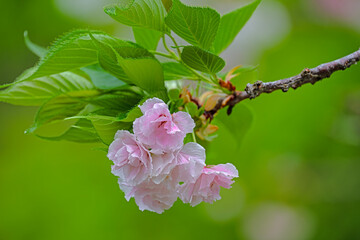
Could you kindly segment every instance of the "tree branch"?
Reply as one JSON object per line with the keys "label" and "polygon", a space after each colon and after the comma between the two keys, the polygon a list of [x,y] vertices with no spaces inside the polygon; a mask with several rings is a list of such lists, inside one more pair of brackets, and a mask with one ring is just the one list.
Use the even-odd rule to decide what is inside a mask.
{"label": "tree branch", "polygon": [[288,78],[271,82],[266,82],[258,81],[253,84],[247,84],[247,85],[244,91],[235,91],[230,95],[225,98],[221,98],[216,106],[210,111],[205,112],[205,116],[209,118],[213,118],[214,114],[222,108],[229,106],[228,110],[228,114],[231,114],[232,108],[238,103],[246,99],[253,99],[259,96],[264,93],[271,93],[277,90],[281,90],[286,93],[290,88],[296,89],[307,83],[315,84],[317,82],[323,79],[328,78],[335,72],[340,70],[344,70],[355,64],[360,61],[360,50],[359,50],[351,54],[340,59],[327,63],[321,65],[311,69],[306,68],[298,75]]}

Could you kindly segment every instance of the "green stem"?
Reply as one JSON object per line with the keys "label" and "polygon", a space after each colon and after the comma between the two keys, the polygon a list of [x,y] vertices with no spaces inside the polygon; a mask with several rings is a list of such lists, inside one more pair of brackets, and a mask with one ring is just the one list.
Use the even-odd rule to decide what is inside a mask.
{"label": "green stem", "polygon": [[180,56],[181,56],[181,52],[179,46],[176,41],[174,37],[173,36],[172,37],[170,33],[169,35],[168,35],[175,45],[176,48],[179,55]]}
{"label": "green stem", "polygon": [[162,56],[170,59],[174,59],[172,55],[160,52],[154,51],[150,51],[152,54]]}
{"label": "green stem", "polygon": [[200,87],[201,83],[200,79],[197,83],[197,85],[196,92],[195,92],[197,97],[199,97]]}
{"label": "green stem", "polygon": [[197,143],[196,136],[194,130],[192,132],[193,141],[196,143]]}
{"label": "green stem", "polygon": [[[193,129],[192,134],[193,140],[196,144],[197,143],[196,138],[195,132]],[[188,109],[186,105],[185,108],[186,112],[190,114]]]}
{"label": "green stem", "polygon": [[198,80],[203,80],[206,82],[207,82],[217,88],[219,88],[218,81],[207,77],[199,73],[184,63],[181,58],[181,52],[177,43],[175,39],[169,34],[168,33],[169,38],[173,41],[177,49],[179,56],[178,56],[171,50],[169,48],[166,43],[166,41],[165,34],[162,38],[163,44],[165,48],[170,54],[170,55],[157,52],[152,52],[155,54],[169,58],[175,60],[180,63],[184,66],[190,71],[197,77],[200,79]]}
{"label": "green stem", "polygon": [[6,88],[11,86],[17,83],[15,82],[11,83],[2,85],[0,85],[0,89]]}
{"label": "green stem", "polygon": [[162,38],[163,44],[165,48],[170,54],[172,56],[174,56],[171,58],[176,59],[174,57],[177,57],[175,53],[171,50],[170,49],[167,45],[166,42],[165,34]]}

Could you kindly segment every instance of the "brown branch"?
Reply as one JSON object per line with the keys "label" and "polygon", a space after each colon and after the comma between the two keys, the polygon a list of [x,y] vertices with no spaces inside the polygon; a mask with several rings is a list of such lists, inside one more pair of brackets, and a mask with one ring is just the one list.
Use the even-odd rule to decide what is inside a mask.
{"label": "brown branch", "polygon": [[258,81],[253,84],[247,84],[247,85],[244,91],[234,91],[233,94],[225,98],[220,99],[217,105],[211,111],[205,112],[205,116],[211,118],[221,109],[228,106],[228,114],[231,114],[232,108],[238,103],[246,99],[253,99],[259,96],[264,93],[271,93],[277,90],[281,90],[286,93],[290,88],[296,89],[307,83],[315,84],[317,82],[323,79],[328,78],[335,72],[340,70],[344,70],[355,64],[360,61],[360,50],[359,50],[351,54],[340,59],[327,63],[321,65],[311,69],[306,68],[298,75],[288,78],[271,82],[266,82]]}

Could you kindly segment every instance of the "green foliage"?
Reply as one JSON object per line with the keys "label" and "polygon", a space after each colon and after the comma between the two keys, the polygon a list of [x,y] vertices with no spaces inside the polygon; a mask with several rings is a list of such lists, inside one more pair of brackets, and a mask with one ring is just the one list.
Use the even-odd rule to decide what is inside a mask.
{"label": "green foliage", "polygon": [[83,90],[90,90],[95,88],[90,79],[90,78],[80,71],[79,70],[75,72],[65,72],[48,76],[38,78],[26,81],[20,82],[1,92],[0,93],[0,101],[7,102],[15,105],[32,106],[38,106],[50,99],[61,94],[69,94],[76,91]]}
{"label": "green foliage", "polygon": [[40,108],[35,118],[35,122],[33,126],[28,130],[28,133],[32,133],[40,127],[45,124],[51,123],[55,121],[60,121],[70,117],[78,115],[85,107],[87,105],[90,98],[99,95],[99,92],[95,90],[83,90],[60,95],[51,99],[43,105]]}
{"label": "green foliage", "polygon": [[169,12],[171,10],[172,4],[172,0],[162,0],[162,2],[167,12]]}
{"label": "green foliage", "polygon": [[186,46],[183,50],[181,56],[182,60],[190,67],[202,72],[209,73],[216,73],[220,71],[224,68],[225,64],[225,61],[221,58],[220,57],[213,54],[198,47],[192,46]]}
{"label": "green foliage", "polygon": [[39,57],[44,57],[46,55],[47,51],[46,49],[32,42],[29,37],[27,31],[24,32],[24,37],[25,43],[29,50],[33,52],[33,53]]}
{"label": "green foliage", "polygon": [[216,36],[220,22],[220,17],[219,13],[212,9],[208,8],[193,7],[187,6],[181,3],[180,0],[173,0],[172,7],[168,15],[165,20],[167,25],[178,35],[184,39],[191,44],[198,46],[205,49],[209,49],[211,46]]}
{"label": "green foliage", "polygon": [[129,130],[132,126],[132,122],[126,122],[104,119],[93,117],[94,118],[90,118],[92,123],[94,126],[97,133],[103,142],[104,144],[109,145],[114,139],[115,133],[119,130]]}
{"label": "green foliage", "polygon": [[138,104],[143,98],[143,96],[136,92],[131,89],[126,89],[126,88],[121,90],[97,96],[89,100],[90,103],[94,105],[110,111],[113,110],[117,111],[119,113],[127,112],[128,111]]}
{"label": "green foliage", "polygon": [[95,41],[99,51],[99,62],[102,67],[120,79],[128,83],[131,83],[136,85],[150,93],[161,91],[165,91],[163,70],[159,61],[149,52],[145,49],[137,45],[126,42],[119,42],[116,44],[108,45],[99,41],[94,37],[94,41]]}
{"label": "green foliage", "polygon": [[120,63],[126,73],[134,84],[147,91],[150,93],[154,93],[164,91],[166,92],[164,84],[164,76],[162,68],[160,62],[153,58],[144,58],[142,59],[123,59]]}
{"label": "green foliage", "polygon": [[40,61],[35,71],[29,76],[23,77],[20,81],[28,80],[41,77],[81,68],[86,66],[95,64],[98,62],[97,57],[97,49],[89,35],[90,32],[100,41],[111,44],[115,44],[120,41],[102,32],[96,31],[78,30],[69,33],[58,39],[49,49],[46,55]]}
{"label": "green foliage", "polygon": [[103,68],[101,68],[99,64],[94,64],[96,65],[93,65],[82,68],[83,71],[89,75],[92,81],[96,88],[103,90],[107,90],[116,89],[121,87],[125,85],[125,83],[107,72],[105,72]]}
{"label": "green foliage", "polygon": [[74,142],[85,143],[90,143],[97,142],[101,141],[91,121],[86,119],[79,119],[78,121],[62,134],[58,136],[53,137],[49,137],[37,135],[39,137],[46,140],[57,141],[61,141],[61,140]]}
{"label": "green foliage", "polygon": [[117,4],[105,7],[105,12],[114,19],[119,22],[126,25],[134,27],[139,27],[156,30],[162,32],[168,32],[168,29],[164,23],[164,19],[166,15],[166,10],[163,5],[161,0],[131,0],[126,2],[121,5]]}
{"label": "green foliage", "polygon": [[164,77],[165,81],[172,80],[191,79],[196,78],[192,72],[182,64],[175,62],[167,62],[162,64],[163,69],[164,73]]}
{"label": "green foliage", "polygon": [[154,30],[141,28],[135,27],[133,27],[133,31],[136,42],[143,47],[149,50],[156,50],[158,45],[159,41],[163,35],[162,33]]}
{"label": "green foliage", "polygon": [[[32,106],[41,106],[36,116],[33,126],[27,131],[49,140],[64,140],[82,142],[96,142],[101,141],[106,144],[111,142],[116,131],[120,129],[131,130],[132,122],[143,114],[137,105],[151,97],[158,97],[168,103],[172,113],[184,108],[196,120],[203,114],[203,109],[192,103],[184,104],[184,100],[179,98],[181,89],[173,89],[169,91],[165,88],[165,80],[193,80],[206,82],[205,88],[220,89],[216,82],[211,80],[225,65],[225,61],[214,53],[219,53],[230,44],[254,11],[260,0],[232,12],[220,18],[220,14],[213,9],[187,6],[179,0],[125,0],[105,8],[105,12],[118,22],[132,27],[136,43],[118,39],[100,31],[86,30],[76,30],[62,36],[46,49],[30,41],[27,31],[24,33],[25,43],[31,52],[40,57],[39,63],[22,74],[12,83],[0,86],[0,101],[17,105]],[[171,34],[171,30],[188,42],[190,46],[179,46]],[[161,37],[167,53],[156,52]],[[167,34],[172,41],[174,50],[170,50],[165,40]],[[155,56],[161,56],[170,60],[161,62]],[[240,73],[243,69],[239,69],[234,74]],[[198,83],[197,94],[201,84]]]}
{"label": "green foliage", "polygon": [[230,45],[252,15],[262,0],[255,0],[255,1],[245,6],[227,14],[222,17],[220,23],[219,29],[217,34],[213,45],[215,53],[219,54],[224,50]]}
{"label": "green foliage", "polygon": [[[94,90],[86,90],[74,92],[70,94],[57,96],[44,104],[39,110],[35,119],[35,124],[26,132],[31,133],[35,133],[39,136],[51,140],[64,140],[82,142],[81,139],[77,139],[76,136],[80,137],[84,136],[83,142],[92,142],[99,139],[95,137],[95,129],[102,141],[106,143],[109,138],[112,127],[119,129],[128,129],[132,126],[133,117],[138,114],[131,111],[144,97],[129,87],[129,89],[118,90],[114,92],[105,94]],[[40,132],[46,132],[47,125],[55,124],[59,122],[63,123],[65,131],[62,134],[54,136],[43,136]],[[79,126],[79,122],[85,124],[86,122],[77,121],[74,125],[70,124],[66,127],[66,123],[72,119],[88,120],[92,122],[90,125],[88,121],[86,126]],[[110,116],[111,114],[120,115],[130,111],[126,119]]]}
{"label": "green foliage", "polygon": [[171,89],[170,91],[169,89],[168,95],[171,101],[172,100],[177,100],[179,99],[180,91],[179,89]]}
{"label": "green foliage", "polygon": [[198,106],[195,103],[191,102],[190,102],[186,104],[185,107],[186,111],[190,114],[190,116],[194,117],[198,117],[200,115],[198,114],[199,112]]}
{"label": "green foliage", "polygon": [[129,111],[129,112],[121,114],[118,117],[121,122],[132,122],[136,119],[142,116],[143,114],[140,109],[139,107],[134,107],[134,108]]}

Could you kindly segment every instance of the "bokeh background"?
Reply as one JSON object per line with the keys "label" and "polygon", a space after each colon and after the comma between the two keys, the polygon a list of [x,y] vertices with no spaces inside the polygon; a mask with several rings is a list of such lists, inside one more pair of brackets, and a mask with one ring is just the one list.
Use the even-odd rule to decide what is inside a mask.
{"label": "bokeh background", "polygon": [[[68,239],[227,239],[252,240],[351,240],[360,239],[360,66],[355,66],[345,72],[337,73],[330,79],[286,93],[278,92],[238,105],[228,125],[221,126],[220,135],[208,148],[208,163],[231,162],[239,169],[240,175],[232,189],[222,191],[222,200],[212,204],[202,204],[193,208],[178,201],[173,208],[160,215],[148,212],[140,212],[134,202],[127,203],[117,185],[116,178],[110,174],[110,163],[103,152],[95,150],[93,146],[64,142],[48,142],[23,133],[31,125],[36,109],[18,107],[0,103],[0,240],[25,239],[29,240]],[[298,74],[304,67],[311,67],[346,55],[360,48],[360,0],[263,0],[257,11],[233,44],[222,56],[228,61],[228,69],[239,64],[259,65],[259,72],[248,76],[243,81],[252,81],[257,77],[266,82]],[[27,29],[33,41],[45,47],[62,33],[75,28],[90,28],[99,29],[123,38],[132,39],[130,29],[111,20],[102,10],[103,6],[116,0],[13,0],[0,2],[0,83],[11,82],[25,69],[35,64],[38,59],[27,50],[23,42],[23,32]],[[242,0],[184,1],[196,5],[209,5],[224,13],[247,2]]]}

